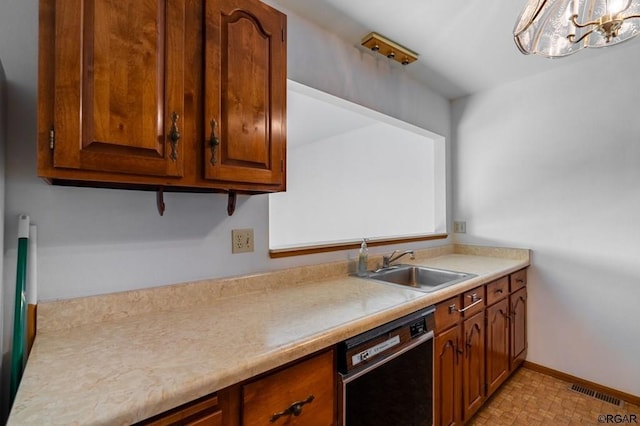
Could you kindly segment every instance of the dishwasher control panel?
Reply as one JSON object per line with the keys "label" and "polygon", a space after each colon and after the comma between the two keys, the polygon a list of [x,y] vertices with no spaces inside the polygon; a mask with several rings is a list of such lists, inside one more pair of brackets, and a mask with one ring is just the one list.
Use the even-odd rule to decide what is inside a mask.
{"label": "dishwasher control panel", "polygon": [[342,342],[338,346],[338,367],[340,372],[344,374],[353,370],[361,368],[376,360],[390,356],[411,344],[413,340],[433,331],[434,327],[434,307],[429,307],[370,330]]}
{"label": "dishwasher control panel", "polygon": [[409,327],[411,338],[414,338],[423,334],[427,332],[426,322],[424,318],[420,319],[420,320],[413,323],[409,325]]}

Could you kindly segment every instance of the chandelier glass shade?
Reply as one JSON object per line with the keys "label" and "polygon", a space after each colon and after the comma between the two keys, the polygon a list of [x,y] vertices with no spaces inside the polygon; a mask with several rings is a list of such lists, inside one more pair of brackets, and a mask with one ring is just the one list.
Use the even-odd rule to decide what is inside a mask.
{"label": "chandelier glass shade", "polygon": [[617,44],[630,39],[640,34],[640,0],[528,0],[526,5],[515,25],[514,32],[515,43],[523,54],[536,54],[551,58],[567,56],[576,52],[585,47],[603,47]]}

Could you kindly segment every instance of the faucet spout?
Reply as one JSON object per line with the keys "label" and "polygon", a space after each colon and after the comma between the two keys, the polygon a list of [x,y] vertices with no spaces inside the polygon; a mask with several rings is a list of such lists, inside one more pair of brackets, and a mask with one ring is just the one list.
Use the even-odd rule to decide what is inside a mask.
{"label": "faucet spout", "polygon": [[398,250],[394,250],[391,254],[387,256],[383,256],[383,261],[382,268],[386,268],[390,266],[394,262],[398,260],[402,257],[406,255],[410,255],[410,259],[415,259],[414,252],[413,250],[407,250],[400,253],[398,253]]}

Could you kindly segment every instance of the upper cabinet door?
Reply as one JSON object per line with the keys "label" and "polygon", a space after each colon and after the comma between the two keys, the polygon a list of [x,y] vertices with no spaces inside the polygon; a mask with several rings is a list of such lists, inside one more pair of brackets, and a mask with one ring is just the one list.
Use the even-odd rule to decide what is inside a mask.
{"label": "upper cabinet door", "polygon": [[205,74],[204,117],[206,141],[205,146],[205,179],[261,185],[272,185],[271,190],[283,190],[285,185],[286,101],[286,16],[272,8],[256,0],[206,0]]}
{"label": "upper cabinet door", "polygon": [[55,60],[54,124],[55,134],[54,167],[144,175],[178,177],[183,175],[183,157],[184,68],[185,0],[64,0],[55,3]]}

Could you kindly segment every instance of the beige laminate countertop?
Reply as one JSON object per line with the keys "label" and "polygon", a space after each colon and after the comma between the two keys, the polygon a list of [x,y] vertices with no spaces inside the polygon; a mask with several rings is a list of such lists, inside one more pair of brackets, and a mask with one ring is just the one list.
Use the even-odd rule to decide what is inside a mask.
{"label": "beige laminate countertop", "polygon": [[[130,315],[112,315],[98,322],[89,322],[66,328],[40,328],[9,418],[9,425],[40,424],[131,424],[297,359],[389,321],[529,265],[529,250],[521,250],[511,257],[496,257],[496,252],[488,252],[489,256],[453,253],[424,258],[418,257],[412,263],[477,274],[476,278],[430,294],[344,275],[325,279],[291,283],[284,280],[259,285],[269,274],[254,277],[254,283],[241,291],[225,293],[204,302]],[[142,303],[145,299],[136,294],[136,301]]]}

